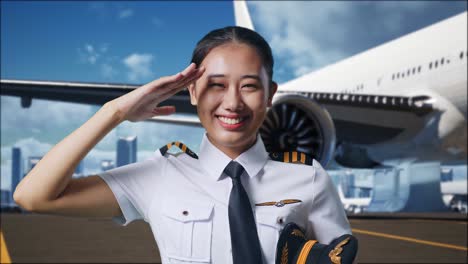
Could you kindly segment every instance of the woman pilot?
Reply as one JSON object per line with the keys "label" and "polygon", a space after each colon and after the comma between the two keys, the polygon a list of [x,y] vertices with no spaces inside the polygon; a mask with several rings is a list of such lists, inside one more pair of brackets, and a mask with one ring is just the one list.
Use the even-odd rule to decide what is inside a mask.
{"label": "woman pilot", "polygon": [[[293,222],[302,227],[307,238],[313,238],[325,244],[342,235],[351,233],[350,227],[336,191],[329,177],[316,160],[310,165],[286,163],[270,159],[258,132],[278,85],[272,81],[273,59],[270,47],[258,33],[241,27],[225,27],[210,32],[199,41],[193,52],[192,63],[184,70],[174,75],[155,80],[105,104],[95,115],[50,150],[19,184],[14,194],[15,201],[26,210],[42,213],[79,216],[111,217],[123,226],[138,218],[150,223],[163,263],[274,263],[276,247],[280,232],[287,223]],[[75,179],[71,177],[75,167],[104,136],[125,120],[136,122],[155,116],[172,114],[176,109],[172,106],[157,107],[160,103],[186,87],[190,90],[191,104],[196,106],[199,118],[206,132],[202,140],[198,156],[189,150],[179,156],[166,153],[167,147],[157,151],[147,160],[106,171],[101,174]],[[184,145],[178,144],[183,150],[188,148]]]}

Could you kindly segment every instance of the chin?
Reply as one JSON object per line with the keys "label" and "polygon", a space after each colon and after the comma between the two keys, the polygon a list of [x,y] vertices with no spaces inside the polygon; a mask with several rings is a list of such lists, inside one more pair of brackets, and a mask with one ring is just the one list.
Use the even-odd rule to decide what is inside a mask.
{"label": "chin", "polygon": [[249,147],[254,143],[256,138],[256,134],[253,136],[250,134],[236,132],[232,132],[222,131],[220,134],[220,131],[216,131],[218,132],[209,138],[213,141],[216,142],[216,145],[232,148],[238,148]]}

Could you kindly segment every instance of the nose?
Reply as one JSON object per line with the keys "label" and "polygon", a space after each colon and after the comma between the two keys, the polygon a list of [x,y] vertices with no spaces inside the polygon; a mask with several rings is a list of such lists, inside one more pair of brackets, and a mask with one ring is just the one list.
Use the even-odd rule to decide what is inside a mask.
{"label": "nose", "polygon": [[224,96],[223,101],[223,105],[226,110],[233,111],[238,111],[242,109],[244,105],[241,93],[237,86],[233,85],[229,86]]}

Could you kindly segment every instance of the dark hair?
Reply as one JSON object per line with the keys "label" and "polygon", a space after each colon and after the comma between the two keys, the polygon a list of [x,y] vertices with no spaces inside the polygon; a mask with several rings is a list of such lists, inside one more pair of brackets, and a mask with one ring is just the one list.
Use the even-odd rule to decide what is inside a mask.
{"label": "dark hair", "polygon": [[269,45],[261,35],[254,31],[246,28],[235,26],[229,26],[222,28],[213,30],[203,37],[197,44],[193,52],[191,62],[195,63],[198,66],[213,48],[232,42],[247,44],[256,49],[258,54],[262,60],[270,82],[272,81],[274,62],[271,49]]}

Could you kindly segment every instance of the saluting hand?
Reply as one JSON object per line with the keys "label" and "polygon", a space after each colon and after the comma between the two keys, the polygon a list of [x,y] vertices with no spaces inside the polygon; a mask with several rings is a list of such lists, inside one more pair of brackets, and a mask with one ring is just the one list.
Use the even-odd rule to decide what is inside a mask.
{"label": "saluting hand", "polygon": [[115,107],[120,117],[121,121],[127,120],[133,122],[144,120],[155,116],[172,114],[176,110],[174,106],[166,106],[158,107],[159,103],[167,99],[186,87],[191,83],[201,77],[205,69],[204,67],[196,68],[196,64],[192,63],[181,72],[171,76],[165,76],[144,85],[134,90],[111,101],[112,106]]}

